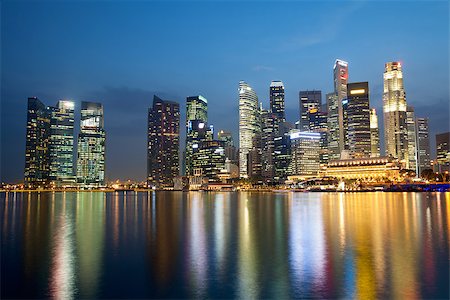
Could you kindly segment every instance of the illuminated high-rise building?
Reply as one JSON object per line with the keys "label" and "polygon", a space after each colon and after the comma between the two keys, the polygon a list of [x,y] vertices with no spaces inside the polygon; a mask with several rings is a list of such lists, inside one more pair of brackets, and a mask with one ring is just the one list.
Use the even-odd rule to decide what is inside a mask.
{"label": "illuminated high-rise building", "polygon": [[81,109],[80,132],[78,136],[77,176],[78,183],[83,187],[91,188],[94,187],[100,187],[105,185],[105,143],[106,135],[104,127],[104,118],[103,107],[101,103],[87,102],[82,102]]}
{"label": "illuminated high-rise building", "polygon": [[218,140],[224,142],[224,144],[225,158],[229,160],[231,165],[232,164],[233,164],[237,166],[239,160],[237,150],[234,144],[234,141],[231,133],[232,132],[222,130],[218,131]]}
{"label": "illuminated high-rise building", "polygon": [[370,111],[370,123],[371,143],[371,157],[380,157],[380,147],[379,132],[378,119],[377,115],[376,110],[375,108],[371,108]]}
{"label": "illuminated high-rise building", "polygon": [[216,140],[201,140],[197,145],[196,150],[193,154],[193,168],[195,173],[201,174],[201,176],[207,178],[208,182],[220,182],[219,174],[225,169],[225,159],[224,146],[225,142]]}
{"label": "illuminated high-rise building", "polygon": [[260,130],[258,102],[258,98],[254,90],[244,81],[240,81],[238,90],[239,94],[239,160],[240,176],[245,178],[248,176],[247,171],[247,160],[248,152],[252,149],[253,143],[253,139]]}
{"label": "illuminated high-rise building", "polygon": [[50,127],[50,140],[49,145],[50,167],[50,180],[57,186],[72,185],[76,182],[73,168],[74,160],[74,101],[60,100],[55,107],[50,107],[51,118]]}
{"label": "illuminated high-rise building", "polygon": [[310,131],[309,124],[308,113],[310,109],[316,109],[319,111],[321,110],[322,100],[322,95],[321,91],[317,90],[311,90],[313,91],[306,90],[308,91],[300,91],[299,94],[300,117],[300,129],[303,131]]}
{"label": "illuminated high-rise building", "polygon": [[338,96],[334,93],[328,93],[326,96],[327,100],[328,114],[327,118],[328,136],[328,152],[329,160],[336,160],[340,159],[341,149],[340,151],[339,136],[339,121],[338,100]]}
{"label": "illuminated high-rise building", "polygon": [[51,115],[49,110],[37,97],[28,97],[27,116],[26,143],[25,160],[24,182],[27,187],[33,188],[41,186],[42,187],[48,184],[49,180],[50,167],[49,160],[49,148],[50,126],[50,121]]}
{"label": "illuminated high-rise building", "polygon": [[437,168],[439,172],[445,172],[445,171],[449,172],[450,170],[450,132],[444,132],[446,133],[436,134],[436,156]]}
{"label": "illuminated high-rise building", "polygon": [[327,116],[327,112],[323,112],[316,108],[312,108],[308,111],[307,115],[309,123],[308,126],[310,132],[316,132],[320,134],[320,145],[318,149],[319,153],[320,165],[326,165],[329,159],[328,142],[328,135]]}
{"label": "illuminated high-rise building", "polygon": [[274,158],[275,144],[274,140],[278,132],[279,124],[276,117],[273,113],[268,110],[261,109],[261,114],[261,177],[267,182],[272,182],[274,178],[275,174]]}
{"label": "illuminated high-rise building", "polygon": [[370,113],[369,94],[369,87],[368,82],[358,82],[356,83],[351,83],[347,84],[347,97],[342,102],[343,108],[344,140],[345,150],[348,150],[351,158],[366,158],[370,157],[371,149]]}
{"label": "illuminated high-rise building", "polygon": [[417,161],[417,173],[419,177],[423,170],[431,168],[430,153],[429,131],[428,124],[428,118],[416,118],[416,132],[417,136],[416,139],[417,155],[416,153]]}
{"label": "illuminated high-rise building", "polygon": [[270,107],[272,112],[277,118],[279,122],[285,122],[285,95],[284,86],[282,81],[272,81],[270,85],[270,91],[269,95],[270,99]]}
{"label": "illuminated high-rise building", "polygon": [[399,160],[407,168],[409,167],[408,130],[407,132],[406,113],[407,107],[404,87],[403,84],[403,76],[401,62],[389,62],[385,64],[384,79],[383,107],[384,115],[384,127],[385,135],[386,155],[391,155]]}
{"label": "illuminated high-rise building", "polygon": [[338,59],[336,59],[333,69],[334,81],[334,92],[337,97],[338,121],[338,134],[339,138],[338,143],[340,151],[344,150],[344,124],[342,102],[347,96],[348,71],[348,62]]}
{"label": "illuminated high-rise building", "polygon": [[318,148],[320,147],[320,140],[321,138],[320,133],[314,132],[304,132],[296,130],[292,130],[290,134],[292,156],[289,167],[289,174],[293,177],[300,179],[317,176],[320,168],[320,160]]}
{"label": "illuminated high-rise building", "polygon": [[194,171],[193,170],[193,153],[197,151],[199,142],[207,139],[207,129],[208,131],[207,122],[208,122],[207,115],[207,104],[208,102],[206,98],[200,95],[196,96],[187,97],[186,102],[186,137],[185,160],[185,174],[188,176],[192,176]]}
{"label": "illuminated high-rise building", "polygon": [[147,179],[148,185],[163,187],[173,186],[173,179],[179,175],[179,155],[180,115],[180,111],[178,102],[163,100],[154,95],[153,106],[149,109],[148,116],[148,126],[147,169]]}
{"label": "illuminated high-rise building", "polygon": [[408,155],[409,169],[418,172],[417,157],[417,133],[416,128],[417,130],[414,109],[412,106],[407,106],[406,117],[407,134],[408,140]]}

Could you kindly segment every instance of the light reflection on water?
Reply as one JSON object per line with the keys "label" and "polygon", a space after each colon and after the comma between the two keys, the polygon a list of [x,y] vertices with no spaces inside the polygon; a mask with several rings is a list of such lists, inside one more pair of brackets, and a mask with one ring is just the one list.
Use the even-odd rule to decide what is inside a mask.
{"label": "light reflection on water", "polygon": [[286,298],[292,297],[347,298],[448,298],[450,193],[213,193],[191,192],[101,193],[79,192],[75,193],[0,193],[1,239],[1,298],[21,297],[26,298],[49,297],[59,299],[82,298]]}

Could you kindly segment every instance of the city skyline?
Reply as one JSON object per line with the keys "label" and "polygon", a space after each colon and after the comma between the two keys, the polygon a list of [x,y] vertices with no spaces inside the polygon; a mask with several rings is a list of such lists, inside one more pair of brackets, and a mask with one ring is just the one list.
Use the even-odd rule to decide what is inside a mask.
{"label": "city skyline", "polygon": [[[434,135],[448,130],[448,85],[442,84],[448,81],[448,56],[443,55],[449,48],[444,42],[442,50],[432,50],[439,54],[432,57],[422,57],[424,61],[415,58],[414,52],[405,48],[413,41],[401,41],[399,46],[384,50],[380,56],[370,51],[362,57],[357,55],[348,47],[337,47],[333,53],[314,53],[315,49],[325,47],[326,43],[314,44],[292,50],[284,50],[291,56],[291,60],[298,60],[297,64],[286,66],[285,59],[267,60],[272,63],[256,65],[253,61],[241,69],[237,68],[231,71],[226,68],[204,68],[200,75],[195,71],[195,79],[175,82],[175,88],[168,87],[171,82],[165,73],[157,84],[146,86],[141,76],[134,77],[135,82],[112,80],[99,81],[94,85],[86,84],[90,75],[85,80],[80,80],[84,68],[79,69],[69,66],[59,71],[68,76],[61,76],[61,84],[51,84],[61,74],[57,72],[40,78],[34,72],[25,72],[26,76],[18,76],[17,71],[25,71],[33,65],[15,64],[22,56],[18,53],[16,59],[11,56],[14,48],[21,42],[13,39],[2,55],[2,140],[2,156],[2,181],[19,181],[23,175],[25,146],[26,98],[35,95],[46,103],[54,103],[62,99],[75,100],[75,114],[79,114],[80,101],[90,101],[101,102],[105,108],[105,126],[108,133],[106,178],[112,180],[118,178],[144,180],[146,170],[142,163],[145,159],[146,127],[146,114],[141,112],[150,107],[153,95],[160,95],[164,98],[174,100],[180,104],[181,120],[184,120],[185,105],[183,99],[190,95],[204,95],[208,100],[208,124],[213,124],[216,130],[227,130],[233,132],[233,139],[237,142],[238,104],[236,89],[237,82],[243,79],[253,88],[265,108],[269,107],[269,85],[272,80],[282,80],[285,86],[286,117],[289,122],[296,122],[299,114],[298,95],[300,90],[322,90],[322,103],[326,102],[325,95],[333,91],[332,72],[332,64],[337,57],[349,62],[349,82],[369,81],[371,93],[370,97],[371,107],[376,107],[379,120],[381,148],[383,149],[382,100],[382,76],[383,66],[386,62],[399,60],[402,62],[407,103],[415,108],[416,117],[429,118],[431,153],[431,158],[435,157]],[[315,55],[316,61],[309,66],[316,66],[316,73],[307,78],[311,73],[300,65],[309,63],[299,54]],[[350,15],[374,5],[369,3],[355,5],[346,3],[346,8]],[[438,37],[449,33],[447,29],[432,31],[435,35],[432,40],[439,44]],[[6,34],[3,38],[7,41],[11,30],[11,19],[7,18],[4,26]],[[203,73],[207,73],[211,69],[221,80],[206,79]],[[21,4],[15,5],[8,3],[3,6],[2,15],[6,9],[14,11]],[[444,71],[436,73],[432,67],[437,60]],[[444,3],[434,3],[432,10],[439,14],[439,7]],[[52,60],[56,66],[59,59],[68,58],[67,54]],[[429,80],[427,72],[433,71],[433,80]],[[94,65],[95,69],[101,69],[102,61]],[[123,144],[133,145],[132,149],[124,149]],[[412,14],[407,4],[405,16]],[[313,4],[300,4],[310,9]],[[45,47],[38,56],[48,52]],[[31,28],[21,27],[22,30],[33,31]],[[94,58],[99,57],[99,52],[94,52]],[[43,10],[38,10],[37,15],[44,14]],[[175,70],[176,62],[169,65]],[[420,2],[410,6],[420,7]],[[180,80],[174,71],[174,79]],[[201,84],[200,79],[205,79],[205,84]],[[22,42],[29,39],[22,36]],[[242,50],[248,56],[249,50]],[[50,28],[37,28],[36,31]],[[69,77],[74,73],[75,79]],[[120,67],[113,63],[112,67]],[[55,66],[49,66],[55,71]],[[293,71],[298,76],[292,76]],[[427,101],[423,100],[427,96]]]}

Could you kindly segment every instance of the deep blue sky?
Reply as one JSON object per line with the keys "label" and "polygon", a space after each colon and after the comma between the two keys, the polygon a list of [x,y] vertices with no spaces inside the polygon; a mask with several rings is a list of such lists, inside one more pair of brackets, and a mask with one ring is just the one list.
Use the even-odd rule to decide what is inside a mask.
{"label": "deep blue sky", "polygon": [[238,141],[238,82],[243,79],[253,86],[264,106],[268,108],[268,89],[271,79],[285,82],[287,117],[292,123],[299,118],[298,91],[306,89],[321,89],[324,95],[332,90],[332,69],[335,58],[349,61],[349,82],[369,81],[372,106],[376,107],[382,126],[382,78],[385,62],[395,60],[403,62],[407,102],[415,107],[416,115],[430,117],[432,152],[434,158],[434,134],[449,130],[449,1],[353,2],[253,2],[208,2],[200,1],[148,2],[112,1],[83,2],[1,1],[1,181],[17,182],[23,177],[27,96],[36,96],[49,106],[63,98],[75,100],[78,107],[81,101],[98,101],[104,104],[107,135],[107,179],[144,179],[146,171],[146,134],[147,110],[154,94],[181,103],[183,127],[186,96],[201,94],[209,100],[208,117],[215,128],[231,130]]}

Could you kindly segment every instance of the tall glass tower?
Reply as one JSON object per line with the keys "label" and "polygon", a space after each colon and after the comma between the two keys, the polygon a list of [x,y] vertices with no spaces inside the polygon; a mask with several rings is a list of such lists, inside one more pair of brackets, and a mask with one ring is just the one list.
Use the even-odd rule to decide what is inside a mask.
{"label": "tall glass tower", "polygon": [[239,94],[239,160],[240,176],[246,178],[248,177],[247,165],[247,157],[249,152],[252,148],[252,143],[254,138],[260,130],[258,102],[258,98],[254,90],[244,81],[240,81],[238,90]]}
{"label": "tall glass tower", "polygon": [[60,100],[55,107],[50,107],[51,114],[50,135],[49,151],[50,159],[50,179],[56,186],[71,185],[75,183],[75,178],[73,170],[74,131],[74,101]]}
{"label": "tall glass tower", "polygon": [[386,146],[386,155],[391,155],[401,161],[407,169],[409,167],[409,162],[408,135],[406,118],[407,119],[406,113],[407,107],[405,93],[403,83],[403,76],[401,62],[389,62],[385,64],[384,79],[383,107],[384,115],[385,144]]}
{"label": "tall glass tower", "polygon": [[308,113],[310,109],[316,109],[321,112],[322,98],[322,94],[320,90],[313,90],[311,91],[300,91],[299,94],[300,117],[300,129],[303,131],[310,131]]}
{"label": "tall glass tower", "polygon": [[200,95],[196,96],[187,97],[186,102],[186,137],[185,160],[185,174],[189,176],[194,174],[193,165],[194,154],[197,150],[200,142],[207,139],[208,135],[207,118],[207,104],[208,102],[206,98]]}
{"label": "tall glass tower", "polygon": [[173,186],[173,179],[179,175],[179,144],[180,122],[180,115],[179,104],[175,102],[163,100],[154,95],[153,105],[149,110],[148,119],[147,174],[147,178],[148,184],[160,187],[164,187]]}
{"label": "tall glass tower", "polygon": [[419,177],[423,170],[431,168],[430,153],[429,131],[428,124],[428,118],[417,118],[415,124],[416,122],[416,132],[417,136],[416,140],[417,146],[417,174]]}
{"label": "tall glass tower", "polygon": [[369,87],[368,82],[358,82],[356,83],[351,83],[347,84],[347,98],[342,101],[343,107],[344,125],[345,123],[344,132],[345,133],[344,140],[348,148],[351,158],[370,158],[371,150],[370,112],[369,95]]}
{"label": "tall glass tower", "polygon": [[407,106],[406,117],[406,121],[408,141],[408,159],[409,165],[408,169],[416,171],[416,173],[418,172],[417,167],[417,142],[416,123],[414,109],[412,106]]}
{"label": "tall glass tower", "polygon": [[348,62],[338,59],[336,59],[333,69],[334,81],[334,92],[337,98],[338,116],[338,133],[339,138],[338,143],[340,153],[344,148],[344,122],[342,102],[347,96],[348,71]]}
{"label": "tall glass tower", "polygon": [[371,157],[380,157],[380,149],[379,132],[378,119],[377,115],[376,110],[375,108],[371,108],[370,111],[370,123],[371,143]]}
{"label": "tall glass tower", "polygon": [[106,136],[104,126],[104,120],[103,107],[101,103],[87,102],[82,102],[81,109],[80,132],[78,136],[77,178],[77,180],[80,185],[87,188],[105,186],[105,140]]}
{"label": "tall glass tower", "polygon": [[339,135],[339,121],[338,100],[338,96],[334,93],[328,93],[326,96],[327,101],[328,113],[327,119],[328,135],[328,142],[329,160],[336,160],[340,159],[340,155],[341,151],[340,152]]}
{"label": "tall glass tower", "polygon": [[270,85],[269,95],[270,99],[270,105],[272,113],[277,117],[279,123],[280,122],[285,122],[285,95],[284,86],[282,81],[272,81]]}
{"label": "tall glass tower", "polygon": [[28,100],[27,121],[26,140],[25,162],[24,179],[25,185],[31,188],[42,187],[48,184],[50,167],[49,166],[49,148],[50,126],[50,111],[37,97],[30,97]]}

